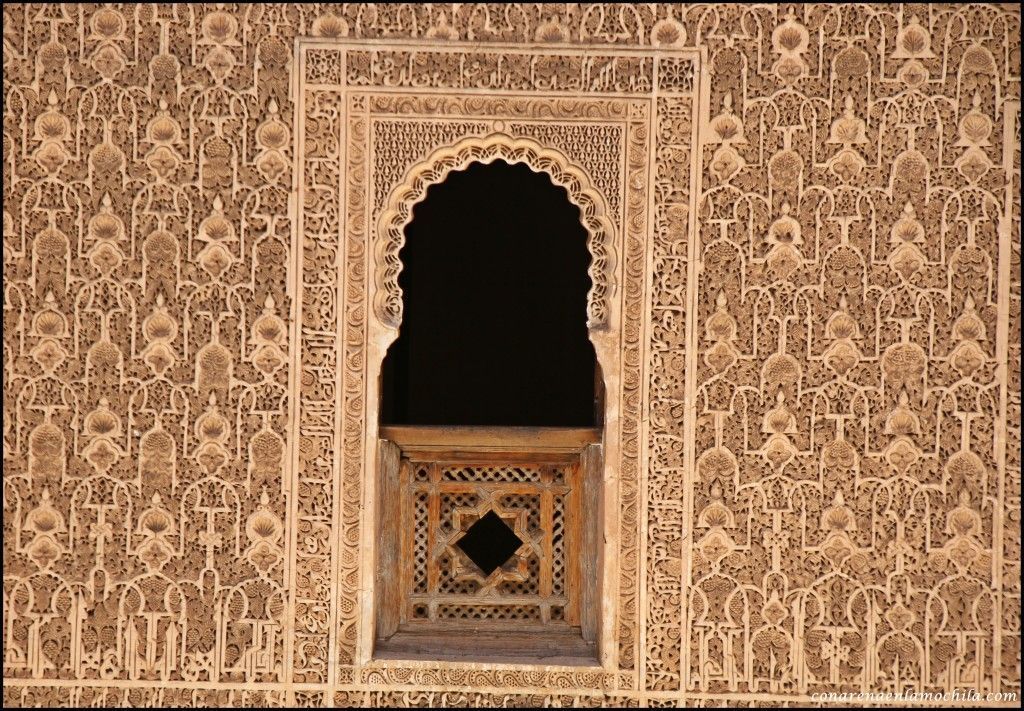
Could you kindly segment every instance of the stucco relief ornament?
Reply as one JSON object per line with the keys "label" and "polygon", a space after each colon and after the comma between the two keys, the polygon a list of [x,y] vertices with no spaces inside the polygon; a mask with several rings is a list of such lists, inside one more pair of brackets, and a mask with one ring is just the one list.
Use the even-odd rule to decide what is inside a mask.
{"label": "stucco relief ornament", "polygon": [[105,474],[126,454],[119,443],[121,436],[121,418],[111,410],[110,402],[105,398],[100,398],[98,406],[86,416],[84,424],[84,434],[89,438],[89,442],[83,451],[83,455],[95,468],[98,473]]}
{"label": "stucco relief ornament", "polygon": [[714,135],[709,142],[719,144],[712,158],[710,168],[713,175],[721,182],[726,182],[740,171],[746,164],[745,158],[732,146],[747,144],[744,134],[742,120],[733,113],[733,102],[732,95],[727,93],[723,96],[721,112],[711,120],[711,125]]}
{"label": "stucco relief ornament", "polygon": [[208,476],[214,476],[228,462],[228,455],[225,446],[230,435],[230,426],[226,418],[222,415],[218,406],[215,393],[210,392],[207,408],[196,421],[195,432],[201,445],[195,450],[195,457],[200,466]]}
{"label": "stucco relief ornament", "polygon": [[53,422],[51,413],[48,409],[42,422],[34,428],[28,436],[27,479],[30,485],[44,487],[62,484],[67,471],[66,450],[66,439],[61,429]]}
{"label": "stucco relief ornament", "polygon": [[704,338],[710,343],[703,356],[704,361],[715,373],[722,373],[729,369],[738,359],[740,355],[734,343],[737,337],[737,323],[728,310],[728,299],[725,291],[720,291],[716,298],[716,310],[706,322]]}
{"label": "stucco relief ornament", "polygon": [[426,31],[425,37],[429,39],[446,40],[454,41],[459,39],[458,29],[449,24],[447,12],[441,12],[439,16],[439,20]]}
{"label": "stucco relief ornament", "polygon": [[92,58],[92,65],[95,70],[105,81],[110,82],[116,79],[117,75],[125,68],[126,62],[120,50],[116,45],[110,44],[105,44],[95,51]]}
{"label": "stucco relief ornament", "polygon": [[[117,254],[117,259],[123,260],[124,256],[121,252],[121,243],[124,239],[126,231],[123,220],[113,212],[110,192],[105,192],[101,200],[99,209],[88,222],[87,234],[94,243],[93,250],[100,248],[115,250]],[[90,255],[90,260],[97,269],[104,273],[108,273],[112,269],[103,265],[110,259],[105,256],[98,257]]]}
{"label": "stucco relief ornament", "polygon": [[127,26],[124,16],[117,9],[110,7],[103,7],[96,11],[89,20],[91,32],[90,39],[104,41],[124,40]]}
{"label": "stucco relief ornament", "polygon": [[857,344],[859,337],[859,328],[855,319],[850,316],[846,296],[840,297],[839,309],[829,319],[826,324],[826,337],[831,341],[823,354],[824,363],[840,378],[845,379],[848,373],[859,363],[863,356]]}
{"label": "stucco relief ornament", "polygon": [[225,218],[223,210],[223,202],[218,194],[213,199],[211,213],[200,223],[197,240],[206,244],[197,256],[197,260],[210,277],[217,281],[223,274],[236,260],[230,248],[238,241],[235,235],[233,224]]}
{"label": "stucco relief ornament", "polygon": [[326,38],[341,38],[349,36],[349,24],[345,19],[331,12],[328,12],[321,15],[313,22],[312,29],[312,36]]}
{"label": "stucco relief ornament", "polygon": [[844,108],[842,116],[833,122],[827,143],[841,145],[841,150],[829,161],[829,168],[841,181],[848,183],[853,182],[866,166],[866,159],[853,147],[868,143],[865,121],[855,114],[853,96],[847,95],[844,100]]}
{"label": "stucco relief ornament", "polygon": [[160,571],[169,560],[177,555],[177,523],[165,507],[160,493],[156,492],[152,497],[149,507],[140,514],[135,534],[142,539],[135,550],[135,554],[151,572]]}
{"label": "stucco relief ornament", "polygon": [[53,505],[48,487],[44,488],[38,505],[26,514],[23,526],[24,532],[30,534],[32,538],[23,550],[40,570],[46,570],[67,552],[61,540],[67,529],[63,515]]}
{"label": "stucco relief ornament", "polygon": [[799,453],[790,436],[798,433],[795,416],[787,404],[784,392],[780,389],[776,394],[776,400],[775,407],[767,412],[762,419],[761,433],[767,435],[767,439],[761,450],[762,455],[771,465],[775,470],[780,471]]}
{"label": "stucco relief ornament", "polygon": [[183,158],[178,149],[182,135],[182,130],[180,124],[170,113],[170,108],[166,101],[161,99],[157,113],[147,124],[147,137],[151,146],[144,159],[146,164],[158,179],[163,180],[171,178],[179,165],[183,162]]}
{"label": "stucco relief ornament", "polygon": [[65,145],[65,141],[70,138],[71,128],[70,122],[58,109],[58,98],[56,92],[52,89],[48,92],[46,101],[49,108],[38,116],[34,123],[35,138],[39,143],[33,154],[38,165],[51,175],[58,173],[70,157]]}
{"label": "stucco relief ornament", "polygon": [[68,334],[68,324],[66,318],[58,309],[56,299],[52,291],[47,290],[44,295],[43,306],[33,318],[30,333],[39,340],[30,352],[31,358],[43,368],[44,373],[51,374],[64,362],[68,354],[61,342]]}
{"label": "stucco relief ornament", "polygon": [[913,203],[908,200],[905,204],[901,217],[894,223],[890,231],[889,241],[892,250],[888,259],[889,266],[905,281],[910,282],[915,274],[921,270],[927,263],[927,258],[922,248],[925,243],[925,231],[917,217]]}
{"label": "stucco relief ornament", "polygon": [[723,504],[723,490],[719,481],[713,480],[710,487],[710,502],[701,513],[697,523],[697,529],[707,529],[696,546],[704,557],[716,568],[720,566],[736,545],[733,538],[727,531],[736,527],[733,512]]}
{"label": "stucco relief ornament", "polygon": [[982,343],[987,341],[987,329],[984,323],[977,313],[974,298],[968,295],[961,314],[954,323],[951,336],[958,341],[949,357],[954,369],[965,379],[970,378],[986,363],[986,353]]}
{"label": "stucco relief ornament", "polygon": [[687,39],[686,27],[677,20],[670,16],[655,23],[651,29],[651,41],[654,46],[659,47],[682,47],[686,45]]}
{"label": "stucco relief ornament", "polygon": [[820,526],[825,535],[821,550],[827,560],[837,570],[846,567],[855,571],[864,567],[868,561],[867,556],[854,541],[853,537],[857,531],[857,522],[852,510],[846,504],[842,491],[837,491],[830,506],[822,512]]}
{"label": "stucco relief ornament", "polygon": [[913,15],[907,25],[900,29],[896,37],[896,46],[890,57],[894,59],[930,59],[936,56],[931,48],[932,41],[929,31],[922,25],[918,16]]}
{"label": "stucco relief ornament", "polygon": [[958,505],[950,511],[946,518],[945,531],[950,537],[944,545],[934,551],[931,556],[932,565],[948,568],[962,575],[982,571],[990,564],[990,554],[978,538],[981,531],[981,517],[972,505],[970,492],[965,489],[958,494]]}
{"label": "stucco relief ornament", "polygon": [[253,324],[251,338],[255,346],[250,359],[258,369],[268,378],[285,364],[286,355],[283,349],[287,335],[287,329],[285,323],[276,313],[276,305],[272,296],[268,293],[262,312]]}
{"label": "stucco relief ornament", "polygon": [[154,311],[143,321],[142,330],[146,340],[146,345],[142,353],[142,359],[150,368],[153,373],[158,376],[162,375],[175,364],[177,357],[173,347],[173,343],[177,336],[178,326],[165,304],[163,295],[158,292]]}
{"label": "stucco relief ornament", "polygon": [[981,102],[980,94],[974,93],[971,110],[964,115],[959,124],[959,131],[958,140],[954,145],[965,149],[956,162],[957,170],[971,183],[978,183],[994,166],[985,149],[991,145],[988,139],[992,131],[992,120],[980,110]]}
{"label": "stucco relief ornament", "polygon": [[807,51],[809,43],[809,34],[806,27],[796,19],[794,14],[790,12],[784,17],[784,22],[774,29],[772,36],[773,49],[779,56],[771,69],[783,83],[790,84],[799,79],[807,73],[809,68],[802,55]]}
{"label": "stucco relief ornament", "polygon": [[802,264],[802,256],[799,250],[803,243],[800,224],[791,214],[791,208],[788,202],[783,202],[781,209],[781,214],[770,226],[765,241],[770,246],[766,259],[766,265],[770,274],[777,279],[786,280]]}
{"label": "stucco relief ornament", "polygon": [[[4,197],[4,702],[5,706],[707,706],[750,698],[776,705],[802,703],[811,691],[875,688],[1020,692],[1019,374],[1019,11],[996,5],[368,5],[53,5],[5,6]],[[442,126],[446,145],[490,131],[498,118],[563,153],[609,197],[608,225],[623,246],[603,303],[622,306],[604,333],[623,338],[619,456],[606,482],[618,491],[619,534],[607,550],[616,565],[607,665],[598,670],[373,660],[367,646],[366,489],[369,325],[401,323],[397,274],[366,272],[380,242],[399,248],[376,219],[390,205],[372,175],[395,164],[369,144],[384,120]],[[439,146],[424,130],[400,149],[413,156],[389,187]],[[799,246],[770,231],[786,203],[801,228]],[[584,160],[618,136],[619,190],[605,160]],[[562,83],[588,81],[605,93],[579,96]],[[586,63],[606,54],[618,63],[584,76]]]}
{"label": "stucco relief ornament", "polygon": [[243,555],[264,575],[268,574],[270,570],[281,562],[283,558],[283,551],[280,544],[280,540],[283,533],[283,525],[280,519],[269,507],[269,497],[264,489],[260,495],[260,503],[256,510],[248,519],[246,523],[246,531],[250,544]]}
{"label": "stucco relief ornament", "polygon": [[272,97],[267,106],[268,117],[257,129],[256,135],[258,144],[263,149],[255,161],[258,169],[268,182],[273,183],[284,178],[289,168],[289,162],[284,153],[288,148],[291,139],[289,127],[280,120],[278,103]]}

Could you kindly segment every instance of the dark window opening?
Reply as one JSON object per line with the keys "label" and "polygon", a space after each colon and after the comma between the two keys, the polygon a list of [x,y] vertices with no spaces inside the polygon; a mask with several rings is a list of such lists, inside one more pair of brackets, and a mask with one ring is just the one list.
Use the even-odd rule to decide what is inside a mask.
{"label": "dark window opening", "polygon": [[392,425],[545,426],[586,427],[600,425],[600,379],[586,324],[589,253],[579,210],[569,199],[566,190],[524,165],[500,161],[489,164],[475,163],[428,189],[425,199],[415,206],[400,256],[403,266],[399,279],[404,301],[402,325],[382,365],[381,423]]}
{"label": "dark window opening", "polygon": [[455,544],[465,553],[473,563],[477,565],[485,576],[489,576],[494,570],[502,566],[513,556],[523,543],[506,522],[492,510],[476,521]]}

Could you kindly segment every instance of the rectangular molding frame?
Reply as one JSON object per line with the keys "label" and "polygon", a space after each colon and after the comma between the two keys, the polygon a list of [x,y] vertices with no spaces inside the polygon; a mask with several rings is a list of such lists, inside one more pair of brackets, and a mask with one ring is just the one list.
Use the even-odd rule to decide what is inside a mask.
{"label": "rectangular molding frame", "polygon": [[[632,49],[602,46],[468,44],[456,42],[316,40],[296,41],[295,103],[296,189],[292,315],[299,397],[293,400],[290,466],[293,536],[290,546],[294,622],[288,647],[294,682],[428,684],[435,678],[472,679],[473,686],[572,687],[596,691],[637,690],[643,670],[648,597],[645,556],[647,436],[646,345],[651,327],[652,232],[665,229],[665,215],[675,206],[693,220],[697,100],[700,94],[702,53],[693,49]],[[387,292],[387,248],[379,224],[386,200],[413,165],[467,137],[496,135],[528,140],[559,152],[601,194],[611,223],[604,276],[603,304],[590,303],[591,336],[605,375],[606,399],[602,589],[604,598],[599,668],[372,660],[377,449],[377,385],[380,364],[394,335],[393,294]],[[668,505],[683,532],[681,502]]]}

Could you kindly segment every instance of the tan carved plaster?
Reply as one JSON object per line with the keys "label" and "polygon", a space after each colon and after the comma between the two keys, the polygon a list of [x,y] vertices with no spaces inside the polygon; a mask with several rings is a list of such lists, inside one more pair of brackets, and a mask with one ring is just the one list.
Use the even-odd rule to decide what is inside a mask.
{"label": "tan carved plaster", "polygon": [[[400,228],[427,185],[458,165],[497,158],[526,162],[567,187],[571,199],[579,203],[594,257],[591,334],[603,371],[609,402],[605,417],[606,501],[605,605],[611,612],[603,617],[602,667],[623,669],[625,677],[609,676],[612,685],[635,685],[635,629],[632,620],[637,596],[635,566],[639,453],[634,441],[639,429],[638,358],[632,356],[642,327],[643,229],[650,208],[647,183],[638,177],[649,174],[653,112],[649,97],[629,109],[621,119],[623,142],[591,146],[591,153],[614,149],[604,161],[622,171],[615,184],[629,186],[620,202],[625,213],[618,221],[629,226],[622,239],[607,214],[607,202],[581,167],[574,166],[553,149],[539,150],[535,141],[507,134],[521,114],[499,105],[489,109],[494,115],[475,127],[479,137],[445,144],[445,130],[419,131],[411,135],[434,135],[437,144],[405,143],[403,149],[419,156],[419,166],[398,153],[374,154],[366,145],[379,145],[387,131],[402,131],[414,121],[431,120],[464,128],[469,125],[455,100],[445,102],[451,114],[434,108],[424,116],[404,115],[405,121],[376,120],[366,98],[367,84],[362,79],[349,94],[348,171],[348,237],[370,235],[377,243],[371,247],[358,241],[359,267],[377,276],[373,283],[350,270],[346,301],[359,306],[346,312],[358,320],[344,320],[338,332],[354,333],[353,328],[365,323],[366,341],[352,338],[342,362],[354,357],[359,369],[341,368],[354,393],[365,393],[365,400],[353,400],[366,409],[365,415],[342,404],[334,409],[345,417],[340,430],[366,436],[353,438],[341,456],[361,463],[361,469],[341,467],[353,480],[343,480],[342,490],[363,490],[362,511],[372,511],[376,447],[376,375],[387,347],[396,334],[393,326],[398,315],[384,307],[395,300],[395,256],[402,243]],[[436,665],[421,663],[403,668],[392,663],[370,662],[371,586],[366,584],[358,598],[342,586],[338,593],[359,603],[342,600],[340,610],[358,604],[358,631],[338,635],[344,646],[340,655],[394,680],[406,673],[424,680],[437,671]],[[593,124],[578,114],[579,99],[528,91],[533,113],[543,114],[543,125],[570,131]],[[372,560],[375,542],[373,521],[365,515],[357,519],[354,510],[349,525],[362,529],[359,550],[341,558]],[[399,186],[382,188],[373,181],[395,174],[390,163],[411,164]],[[366,220],[374,213],[365,196],[391,193],[391,197],[374,225]],[[416,92],[380,85],[375,92],[396,94],[406,102],[421,101]],[[486,58],[497,51],[454,47],[447,52]],[[566,669],[558,672],[582,679],[594,675]],[[621,268],[611,256],[618,252],[628,255]],[[525,672],[521,666],[507,672],[520,679]],[[325,53],[327,45],[318,44],[306,51]],[[362,305],[374,302],[379,307],[366,313]],[[622,291],[607,287],[626,280]],[[621,248],[614,245],[618,239],[628,240]],[[693,101],[692,93],[679,101]]]}
{"label": "tan carved plaster", "polygon": [[[820,691],[1020,692],[1020,16],[1016,6],[828,4],[414,4],[94,5],[4,4],[4,706],[603,706],[806,704]],[[611,365],[615,407],[608,466],[604,657],[595,668],[376,662],[369,658],[372,469],[376,414],[372,375],[400,316],[394,288],[377,309],[379,225],[395,187],[439,150],[498,133],[558,153],[560,170],[584,176],[612,238],[605,293],[592,295],[592,335]]]}

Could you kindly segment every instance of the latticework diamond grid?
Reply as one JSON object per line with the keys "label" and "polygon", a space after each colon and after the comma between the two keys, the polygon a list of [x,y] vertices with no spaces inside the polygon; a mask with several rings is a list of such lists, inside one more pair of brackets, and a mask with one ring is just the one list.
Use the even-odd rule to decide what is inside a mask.
{"label": "latticework diamond grid", "polygon": [[[473,622],[494,623],[513,620],[537,627],[577,625],[578,607],[572,598],[578,593],[569,584],[570,558],[576,544],[569,536],[567,520],[576,501],[573,490],[578,480],[578,465],[571,463],[510,463],[420,462],[403,460],[402,472],[413,506],[404,508],[411,520],[402,523],[413,550],[406,558],[403,622],[413,624]],[[467,542],[489,520],[507,528],[510,543],[518,539],[515,550],[504,551],[498,564],[481,566],[469,555]]]}

